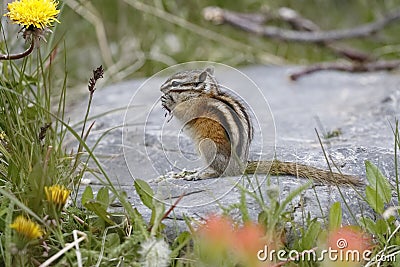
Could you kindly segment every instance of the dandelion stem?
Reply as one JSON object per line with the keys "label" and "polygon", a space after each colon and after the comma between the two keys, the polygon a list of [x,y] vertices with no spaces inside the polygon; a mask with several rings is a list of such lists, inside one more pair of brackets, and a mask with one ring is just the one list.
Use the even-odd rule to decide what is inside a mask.
{"label": "dandelion stem", "polygon": [[3,55],[5,54],[0,54],[0,60],[11,60],[20,59],[27,56],[32,53],[33,50],[35,45],[34,42],[35,44],[34,40],[32,40],[30,45],[28,49],[26,51],[16,54],[11,54]]}

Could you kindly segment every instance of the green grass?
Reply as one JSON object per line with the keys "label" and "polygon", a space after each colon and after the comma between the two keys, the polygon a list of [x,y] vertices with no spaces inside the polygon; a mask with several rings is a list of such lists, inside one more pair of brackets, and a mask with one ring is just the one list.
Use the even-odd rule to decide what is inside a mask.
{"label": "green grass", "polygon": [[[166,243],[163,221],[170,211],[153,197],[154,192],[144,181],[135,180],[135,188],[142,202],[152,213],[150,222],[146,222],[138,211],[128,201],[126,195],[115,188],[93,151],[97,143],[90,147],[86,142],[91,126],[87,124],[87,115],[82,118],[82,131],[77,132],[67,121],[66,102],[69,88],[87,81],[95,67],[101,64],[106,66],[105,77],[109,83],[125,78],[149,75],[171,64],[191,60],[214,60],[235,66],[239,65],[268,62],[268,54],[275,55],[295,63],[334,59],[325,49],[302,45],[271,42],[235,30],[227,26],[210,25],[201,19],[201,8],[210,5],[220,5],[232,10],[255,11],[264,9],[262,1],[225,2],[221,1],[205,1],[200,4],[183,1],[155,1],[144,4],[119,1],[99,1],[84,2],[80,11],[73,1],[65,1],[60,20],[61,22],[48,37],[48,43],[41,42],[41,48],[20,61],[0,61],[1,74],[0,79],[0,266],[36,266],[61,253],[51,266],[141,266],[144,259],[150,255],[152,261],[163,260],[153,255],[152,246],[165,253],[170,252],[169,259],[157,265],[189,266],[251,266],[247,258],[231,254],[238,250],[225,242],[217,244],[200,236],[193,225],[200,225],[200,222],[187,219],[188,230]],[[299,196],[311,183],[305,183],[282,200],[276,188],[267,183],[252,193],[240,186],[241,202],[220,209],[226,216],[238,210],[241,216],[232,222],[234,229],[226,234],[237,239],[238,232],[251,230],[247,202],[250,198],[261,210],[256,224],[263,229],[261,239],[271,238],[279,249],[300,251],[327,246],[331,234],[341,228],[342,207],[336,202],[323,222],[305,215],[302,226],[294,223],[287,208],[294,197]],[[376,219],[360,218],[356,229],[374,237],[372,250],[374,256],[380,253],[395,255],[397,260],[400,247],[397,207],[392,203],[392,195],[399,195],[397,152],[400,147],[398,123],[392,128],[395,139],[396,186],[392,187],[376,166],[366,161],[367,185],[363,198],[376,213]],[[325,28],[338,28],[361,23],[397,5],[397,1],[387,1],[381,6],[378,1],[305,1],[283,1],[279,3],[296,9]],[[20,214],[40,226],[43,231],[42,237],[28,240],[10,226]],[[395,48],[398,36],[389,34],[399,27],[392,27],[386,31],[382,38],[366,42],[356,41],[348,42],[358,47],[378,51],[375,47],[393,44],[393,57],[399,53]],[[14,26],[7,25],[1,29],[0,51],[4,53],[8,49],[14,52],[22,49],[21,41],[16,41],[17,32]],[[62,209],[46,197],[45,188],[54,185],[61,185],[70,190],[71,203]],[[104,185],[96,194],[90,186],[83,188],[80,181],[86,172],[90,172]],[[289,266],[329,266],[329,263],[292,260]],[[66,135],[72,135],[79,145],[73,151],[66,151],[64,144]],[[115,199],[122,204],[122,211],[114,211],[109,207]],[[87,92],[87,113],[91,107],[91,99],[97,95]],[[328,16],[322,16],[314,9],[331,11]],[[224,41],[213,38],[209,31],[218,33]],[[208,246],[220,252],[212,257]],[[95,171],[86,164],[90,159],[94,163]],[[168,19],[159,15],[163,12],[172,16]],[[291,233],[287,231],[286,224],[292,225]],[[285,237],[291,234],[291,242],[286,242]],[[76,245],[64,252],[73,241]],[[390,266],[391,262],[382,262],[383,266]],[[393,210],[391,215],[386,215],[389,208]],[[99,50],[102,42],[106,46]]]}

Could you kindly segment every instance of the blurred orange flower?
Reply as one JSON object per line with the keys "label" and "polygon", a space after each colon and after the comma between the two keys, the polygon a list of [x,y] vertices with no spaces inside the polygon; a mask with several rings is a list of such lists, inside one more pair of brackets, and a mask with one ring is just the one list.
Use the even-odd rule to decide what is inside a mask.
{"label": "blurred orange flower", "polygon": [[[223,264],[227,264],[226,261],[230,261],[228,265],[232,263],[240,263],[240,266],[253,267],[269,266],[269,262],[263,262],[259,260],[257,256],[258,251],[263,250],[267,244],[268,248],[273,242],[271,238],[269,240],[266,236],[266,232],[263,226],[255,223],[247,223],[242,226],[235,225],[231,218],[215,215],[211,215],[204,224],[200,226],[197,232],[197,236],[200,237],[201,258],[211,264],[215,264],[219,265]],[[229,257],[227,258],[224,263],[223,258]]]}
{"label": "blurred orange flower", "polygon": [[365,257],[372,256],[368,254],[372,246],[372,241],[371,237],[356,227],[352,226],[345,226],[329,233],[327,244],[330,249],[338,252],[332,255],[338,258],[330,258],[328,262],[326,259],[324,266],[338,266],[353,267],[362,266]]}
{"label": "blurred orange flower", "polygon": [[261,262],[257,259],[257,252],[262,249],[264,249],[264,246],[268,244],[265,235],[265,229],[261,225],[250,222],[241,227],[238,228],[234,235],[234,240],[232,244],[232,247],[235,253],[241,260],[247,264],[246,266],[260,266]]}
{"label": "blurred orange flower", "polygon": [[219,246],[229,246],[233,241],[233,222],[230,218],[222,216],[215,215],[211,215],[204,224],[200,226],[198,230],[198,234],[209,242]]}

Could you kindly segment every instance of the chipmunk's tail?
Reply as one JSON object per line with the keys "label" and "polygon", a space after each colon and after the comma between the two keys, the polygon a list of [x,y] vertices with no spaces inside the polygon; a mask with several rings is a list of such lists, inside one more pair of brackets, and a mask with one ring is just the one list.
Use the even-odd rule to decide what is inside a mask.
{"label": "chipmunk's tail", "polygon": [[361,186],[365,184],[359,177],[351,175],[337,173],[329,171],[306,165],[293,162],[284,162],[276,160],[271,161],[261,161],[249,162],[246,168],[245,173],[250,174],[259,173],[265,174],[269,174],[273,176],[286,175],[294,176],[303,178],[312,179],[316,181],[325,184],[344,185]]}

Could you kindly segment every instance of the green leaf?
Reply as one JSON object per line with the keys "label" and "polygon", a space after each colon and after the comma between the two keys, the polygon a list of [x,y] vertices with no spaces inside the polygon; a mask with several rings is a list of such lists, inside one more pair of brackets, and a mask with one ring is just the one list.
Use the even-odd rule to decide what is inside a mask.
{"label": "green leaf", "polygon": [[337,229],[341,227],[342,219],[342,211],[340,202],[336,202],[331,206],[329,214],[329,230],[332,231]]}
{"label": "green leaf", "polygon": [[375,234],[376,232],[376,225],[375,221],[374,221],[371,219],[367,217],[363,217],[360,221],[360,223],[363,227],[367,229],[369,233]]}
{"label": "green leaf", "polygon": [[135,189],[144,205],[148,207],[148,208],[152,210],[154,209],[153,200],[154,193],[150,186],[144,181],[139,179],[136,179],[134,183]]}
{"label": "green leaf", "polygon": [[321,225],[318,221],[314,220],[309,224],[308,229],[304,236],[301,239],[302,248],[300,248],[304,250],[307,249],[311,249],[314,245],[320,232],[321,232]]}
{"label": "green leaf", "polygon": [[85,205],[89,200],[93,200],[94,198],[93,190],[92,190],[91,186],[87,186],[84,191],[81,198],[82,204]]}
{"label": "green leaf", "polygon": [[382,198],[374,188],[370,186],[367,186],[366,189],[366,199],[368,203],[374,210],[376,212],[380,214],[382,214],[384,211],[384,201]]}
{"label": "green leaf", "polygon": [[178,257],[183,247],[188,244],[192,237],[190,233],[186,231],[184,232],[182,232],[174,241],[171,247],[173,249],[170,255],[171,258],[175,258]]}
{"label": "green leaf", "polygon": [[297,188],[291,192],[290,193],[282,202],[277,211],[277,213],[278,215],[282,213],[286,207],[295,197],[303,192],[303,191],[309,187],[310,187],[313,182],[312,180],[311,180]]}
{"label": "green leaf", "polygon": [[365,228],[366,228],[368,232],[374,235],[379,242],[386,243],[387,243],[387,237],[391,230],[390,229],[390,225],[383,219],[379,219],[375,221],[369,218],[365,217],[360,220],[361,225]]}
{"label": "green leaf", "polygon": [[239,208],[243,223],[245,223],[251,221],[247,205],[246,199],[246,195],[244,190],[241,191],[241,192]]}
{"label": "green leaf", "polygon": [[152,224],[151,234],[154,235],[158,232],[160,232],[163,230],[164,226],[162,223],[162,220],[165,213],[165,207],[163,203],[154,198],[153,201],[153,205],[152,214],[150,222],[151,226]]}
{"label": "green leaf", "polygon": [[[12,245],[11,245],[13,241],[12,235],[12,231],[10,227],[3,227],[4,231],[2,235],[4,250],[3,254],[6,260],[2,263],[6,266],[12,266],[12,262],[11,264],[13,258],[12,253]],[[15,207],[15,203],[11,200],[8,205],[8,209],[3,209],[7,211],[8,211],[6,216],[5,219],[5,224],[9,226],[12,222],[13,212]],[[3,215],[2,218],[3,220]]]}
{"label": "green leaf", "polygon": [[382,237],[386,236],[391,233],[390,225],[388,225],[387,221],[383,219],[379,219],[377,220],[376,221],[376,230],[375,234],[377,235],[381,235]]}
{"label": "green leaf", "polygon": [[107,188],[106,187],[102,187],[98,192],[96,198],[97,201],[102,204],[103,208],[106,209],[108,208],[110,200],[109,199],[109,192]]}
{"label": "green leaf", "polygon": [[27,180],[27,184],[24,198],[26,203],[29,203],[29,207],[37,214],[42,208],[42,204],[40,196],[44,191],[44,186],[49,184],[48,177],[44,171],[42,164],[38,162],[33,167],[31,171]]}
{"label": "green leaf", "polygon": [[136,208],[133,208],[131,203],[127,200],[127,197],[126,192],[122,192],[119,196],[119,200],[121,203],[126,212],[126,213],[130,219],[130,220],[134,222],[134,224],[138,224],[140,221],[140,224],[145,225],[142,215],[138,212]]}
{"label": "green leaf", "polygon": [[373,189],[377,191],[378,195],[380,195],[385,203],[389,203],[391,199],[391,188],[387,178],[381,173],[377,166],[376,166],[372,163],[368,161],[365,161],[366,171],[366,175],[370,185]]}
{"label": "green leaf", "polygon": [[110,215],[103,206],[102,203],[99,202],[95,200],[90,200],[86,202],[84,206],[89,210],[94,212],[97,216],[106,222],[111,225],[112,225],[116,224],[110,219]]}
{"label": "green leaf", "polygon": [[105,247],[109,249],[113,249],[118,246],[120,245],[120,239],[118,234],[116,233],[111,233],[109,234],[108,234],[105,240]]}
{"label": "green leaf", "polygon": [[264,210],[262,211],[258,214],[258,223],[262,224],[267,226],[268,224],[268,212]]}

